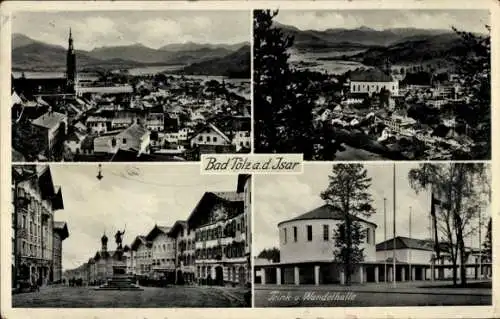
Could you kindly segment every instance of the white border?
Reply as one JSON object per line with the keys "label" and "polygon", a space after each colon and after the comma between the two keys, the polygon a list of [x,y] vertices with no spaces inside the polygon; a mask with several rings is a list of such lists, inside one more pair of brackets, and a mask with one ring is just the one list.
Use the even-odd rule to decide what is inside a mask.
{"label": "white border", "polygon": [[[1,98],[0,117],[2,121],[0,172],[2,178],[1,197],[1,238],[2,248],[0,252],[2,269],[1,284],[1,315],[7,318],[28,317],[67,318],[110,317],[135,318],[182,318],[186,316],[222,318],[220,317],[253,318],[258,317],[279,318],[283,317],[334,318],[343,317],[360,318],[409,318],[483,318],[500,316],[497,303],[500,281],[497,277],[500,265],[495,262],[493,268],[493,306],[413,307],[361,308],[284,308],[226,309],[126,309],[122,308],[110,309],[56,309],[25,309],[19,308],[11,309],[10,282],[10,225],[11,221],[10,208],[10,164],[11,160],[10,143],[10,114],[10,85],[11,23],[10,14],[14,11],[97,11],[136,10],[151,11],[166,10],[249,10],[262,8],[304,10],[391,9],[490,9],[492,30],[492,123],[498,123],[499,76],[500,69],[498,57],[499,44],[498,23],[500,17],[499,4],[496,0],[477,0],[471,1],[441,0],[431,1],[377,0],[329,1],[325,0],[308,1],[214,1],[134,2],[130,1],[116,2],[100,1],[96,2],[82,1],[67,2],[57,1],[44,2],[24,1],[9,1],[1,3],[0,26],[0,94]],[[492,213],[494,234],[499,226],[500,220],[497,215],[500,207],[494,191],[500,183],[496,149],[498,129],[493,124],[492,131],[492,182],[493,194]],[[500,239],[494,236],[494,261],[497,256],[496,250],[500,245]],[[186,163],[155,163],[144,163],[144,165],[182,165]],[[64,165],[96,165],[96,163],[64,163]],[[252,200],[252,226],[255,205]],[[252,237],[259,232],[257,228]],[[253,186],[252,193],[256,192]],[[387,164],[391,162],[379,162]]]}

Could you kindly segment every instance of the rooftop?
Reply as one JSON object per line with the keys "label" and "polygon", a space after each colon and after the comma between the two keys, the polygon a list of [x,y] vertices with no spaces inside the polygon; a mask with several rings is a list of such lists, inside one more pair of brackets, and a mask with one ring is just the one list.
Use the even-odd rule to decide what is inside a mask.
{"label": "rooftop", "polygon": [[106,94],[117,94],[130,93],[134,92],[132,86],[128,85],[124,85],[120,86],[115,86],[93,87],[78,87],[77,90],[80,93],[87,93]]}
{"label": "rooftop", "polygon": [[350,76],[350,81],[363,82],[390,82],[394,81],[394,80],[391,75],[386,74],[386,73],[381,70],[376,68],[372,68],[367,70],[353,71]]}
{"label": "rooftop", "polygon": [[388,250],[392,250],[394,246],[396,249],[414,249],[419,250],[434,251],[433,242],[430,240],[426,240],[404,237],[398,236],[394,239],[390,239],[386,241],[380,243],[376,245],[376,250],[379,251]]}
{"label": "rooftop", "polygon": [[[279,225],[287,222],[303,220],[325,219],[338,220],[343,220],[344,216],[342,212],[335,209],[332,205],[326,204],[319,207],[295,218],[283,221],[278,224]],[[365,223],[370,224],[376,227],[375,223],[367,221],[358,217],[353,216],[355,221],[360,221]]]}
{"label": "rooftop", "polygon": [[47,112],[38,118],[32,121],[32,124],[38,126],[50,129],[55,127],[59,125],[62,122],[66,120],[66,115],[61,113],[55,112]]}

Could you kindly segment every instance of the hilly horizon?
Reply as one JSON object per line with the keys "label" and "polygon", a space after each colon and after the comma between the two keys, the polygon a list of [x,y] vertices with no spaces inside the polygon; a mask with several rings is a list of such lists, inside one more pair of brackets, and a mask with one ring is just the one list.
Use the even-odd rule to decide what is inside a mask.
{"label": "hilly horizon", "polygon": [[[89,51],[83,50],[76,50],[77,59],[79,67],[98,66],[108,66],[129,67],[165,64],[165,65],[180,64],[185,65],[215,58],[221,58],[234,52],[247,44],[246,42],[233,44],[208,44],[187,42],[181,43],[171,44],[155,49],[146,46],[140,43],[135,43],[130,45],[116,46],[110,46],[95,48]],[[44,67],[51,68],[64,66],[66,59],[66,48],[62,46],[50,44],[35,40],[23,34],[16,33],[12,35],[12,67],[18,69],[30,69],[34,67]]]}
{"label": "hilly horizon", "polygon": [[366,27],[351,29],[338,28],[321,31],[307,30],[303,31],[295,27],[277,23],[276,27],[281,28],[284,33],[294,37],[293,48],[298,52],[310,54],[322,52],[338,52],[338,55],[327,57],[321,57],[320,60],[345,60],[359,62],[365,65],[375,66],[383,64],[386,59],[396,64],[439,62],[446,62],[451,56],[455,56],[463,50],[463,44],[459,35],[454,30],[406,28],[398,28],[379,30]]}
{"label": "hilly horizon", "polygon": [[200,62],[194,63],[182,69],[178,73],[182,74],[205,75],[217,74],[235,78],[250,78],[251,74],[251,58],[250,45],[245,45],[236,51],[226,56],[212,59]]}
{"label": "hilly horizon", "polygon": [[386,47],[390,45],[404,41],[408,38],[417,37],[427,37],[445,34],[454,34],[454,30],[432,29],[408,28],[389,28],[382,30],[378,30],[364,26],[350,29],[344,28],[331,28],[324,30],[302,30],[296,27],[275,22],[275,26],[281,28],[285,34],[293,35],[295,38],[294,47],[306,49],[309,47],[326,48],[335,48],[339,46],[347,48],[350,43],[353,49],[379,47]]}

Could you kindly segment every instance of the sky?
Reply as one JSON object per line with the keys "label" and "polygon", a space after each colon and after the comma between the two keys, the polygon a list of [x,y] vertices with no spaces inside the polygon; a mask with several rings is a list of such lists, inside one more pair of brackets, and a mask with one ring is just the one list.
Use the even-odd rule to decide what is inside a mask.
{"label": "sky", "polygon": [[[301,215],[325,204],[319,194],[326,189],[329,182],[328,177],[331,173],[332,164],[324,163],[305,164],[303,175],[255,175],[254,190],[255,195],[254,203],[254,226],[255,230],[253,238],[255,256],[265,248],[279,247],[278,223]],[[396,164],[396,236],[402,236],[409,237],[410,205],[412,210],[411,227],[411,238],[430,239],[430,211],[431,195],[429,191],[423,191],[416,193],[409,184],[407,177],[410,169],[418,167],[418,164],[406,163]],[[366,220],[373,222],[378,226],[376,230],[376,243],[384,241],[384,196],[386,200],[387,239],[393,238],[393,164],[365,164],[368,174],[372,179],[371,192],[376,213]],[[466,245],[477,247],[479,240],[477,235],[464,240]],[[491,214],[487,206],[483,215],[483,219]],[[486,224],[482,234],[483,241],[486,231]]]}
{"label": "sky", "polygon": [[454,26],[461,30],[472,32],[486,33],[485,24],[490,24],[490,19],[488,10],[352,10],[330,11],[305,11],[281,10],[276,18],[277,21],[283,24],[291,25],[303,30],[317,30],[322,31],[331,28],[340,28],[353,29],[365,26],[373,29],[380,30],[391,28],[413,28],[436,29],[444,29],[451,30],[451,26]]}
{"label": "sky", "polygon": [[140,165],[109,165],[103,164],[102,169],[103,178],[99,181],[96,177],[98,170],[97,164],[89,165],[50,165],[55,185],[61,185],[64,204],[64,210],[55,211],[55,220],[68,222],[69,237],[63,241],[62,265],[65,270],[77,267],[95,255],[100,248],[100,239],[105,231],[109,239],[108,250],[116,249],[114,238],[116,231],[125,229],[123,244],[130,245],[137,235],[146,235],[156,224],[160,226],[172,226],[176,220],[186,220],[189,215],[205,191],[236,191],[237,175],[222,176],[218,175],[200,175],[200,168],[198,164]]}
{"label": "sky", "polygon": [[158,48],[167,44],[191,42],[202,43],[237,43],[250,41],[251,20],[249,11],[112,11],[91,12],[85,11],[81,12],[18,12],[13,15],[12,32],[23,34],[33,39],[47,43],[66,47],[69,29],[71,26],[74,39],[75,50],[90,50],[97,47],[127,45],[139,43],[152,48]]}

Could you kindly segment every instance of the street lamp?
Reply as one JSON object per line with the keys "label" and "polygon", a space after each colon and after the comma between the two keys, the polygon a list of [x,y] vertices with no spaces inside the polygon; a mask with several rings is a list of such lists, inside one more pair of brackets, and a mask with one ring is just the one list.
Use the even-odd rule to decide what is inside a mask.
{"label": "street lamp", "polygon": [[96,177],[99,181],[103,178],[102,171],[102,165],[100,164],[98,164],[98,175]]}

